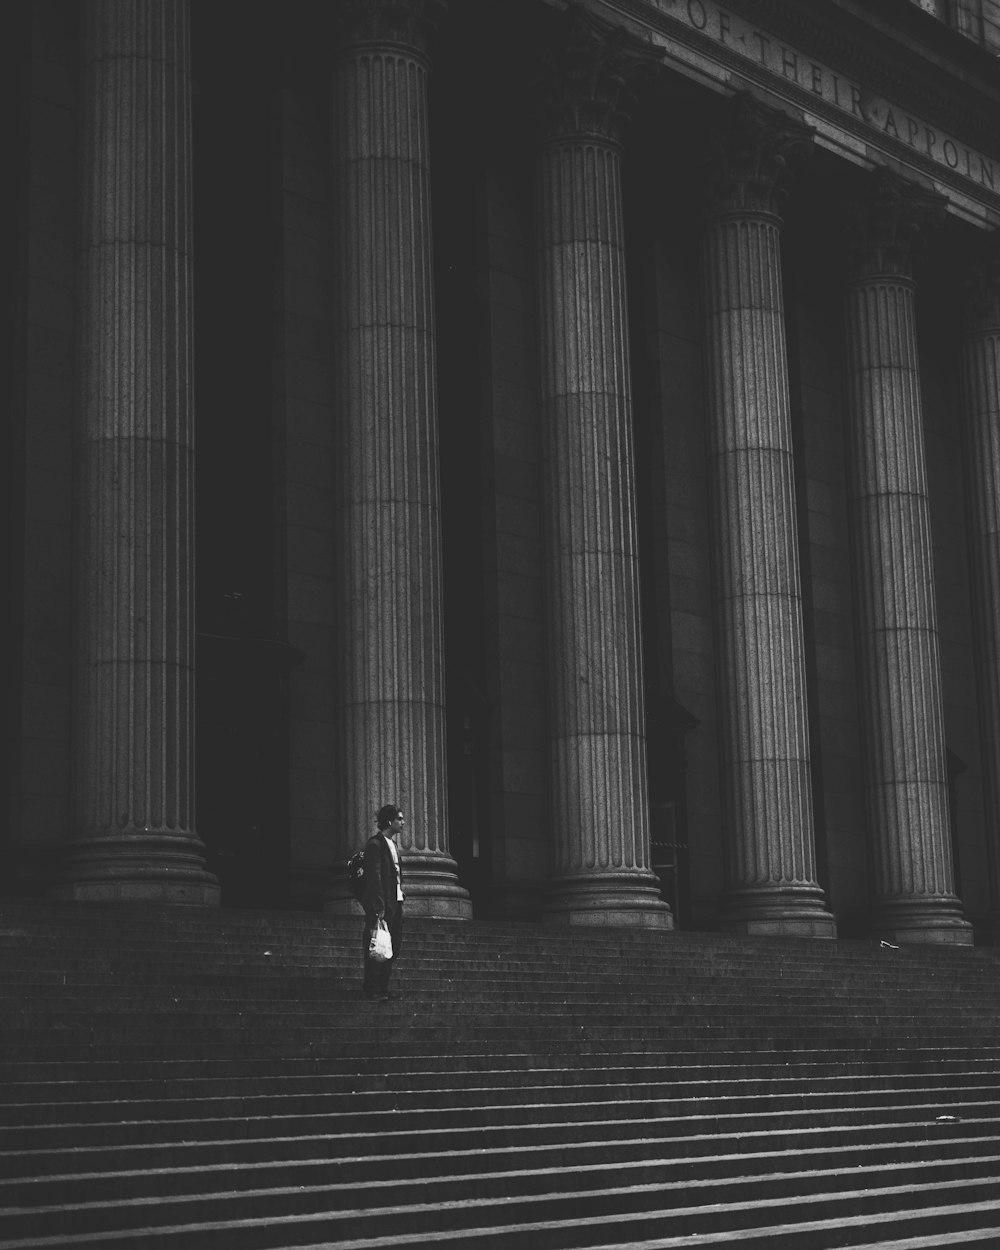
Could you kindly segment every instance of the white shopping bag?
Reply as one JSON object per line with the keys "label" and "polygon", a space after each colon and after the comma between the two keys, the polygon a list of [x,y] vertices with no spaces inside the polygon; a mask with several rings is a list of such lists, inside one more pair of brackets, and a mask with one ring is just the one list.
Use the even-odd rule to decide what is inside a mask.
{"label": "white shopping bag", "polygon": [[391,936],[384,920],[380,918],[372,932],[369,948],[369,957],[376,962],[385,962],[391,960],[393,955]]}

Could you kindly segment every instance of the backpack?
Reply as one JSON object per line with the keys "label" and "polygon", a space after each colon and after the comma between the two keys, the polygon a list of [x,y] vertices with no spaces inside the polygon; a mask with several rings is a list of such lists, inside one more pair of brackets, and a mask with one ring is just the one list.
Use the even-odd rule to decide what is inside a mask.
{"label": "backpack", "polygon": [[347,862],[346,871],[348,887],[350,892],[355,899],[361,902],[363,898],[364,888],[364,850],[362,849],[353,855]]}

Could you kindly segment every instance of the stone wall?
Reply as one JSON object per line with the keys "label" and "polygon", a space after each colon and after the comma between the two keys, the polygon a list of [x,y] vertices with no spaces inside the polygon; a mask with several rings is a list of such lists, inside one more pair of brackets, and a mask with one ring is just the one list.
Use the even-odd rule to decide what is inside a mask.
{"label": "stone wall", "polygon": [[[333,429],[330,415],[332,331],[330,304],[331,231],[326,130],[313,99],[301,92],[286,88],[274,100],[278,171],[277,211],[281,255],[276,274],[276,324],[274,390],[274,444],[278,515],[280,587],[288,641],[306,657],[289,675],[290,752],[289,757],[291,892],[293,898],[305,902],[320,897],[330,867],[334,778],[334,568]],[[360,828],[355,835],[359,848],[368,830]]]}
{"label": "stone wall", "polygon": [[798,496],[809,689],[814,802],[821,877],[844,933],[862,924],[868,897],[868,857],[862,787],[852,613],[842,382],[843,358],[841,232],[836,216],[823,209],[824,181],[804,176],[789,198],[785,264],[790,373],[798,465]]}
{"label": "stone wall", "polygon": [[478,188],[479,277],[483,372],[481,405],[486,627],[486,677],[489,702],[489,829],[493,882],[491,906],[523,915],[536,913],[548,864],[547,831],[548,814],[540,486],[540,454],[533,262],[530,247],[530,201],[521,171],[505,168],[502,161],[485,172]]}
{"label": "stone wall", "polygon": [[683,743],[686,820],[678,832],[687,843],[689,919],[693,927],[713,926],[717,922],[719,893],[722,887],[722,823],[715,678],[703,356],[698,249],[690,246],[689,231],[699,226],[685,214],[657,238],[654,245],[655,317],[646,351],[655,359],[658,430],[657,466],[662,477],[653,487],[661,502],[662,527],[642,537],[666,583],[665,608],[656,632],[665,651],[659,665],[669,674],[674,701],[698,721]]}
{"label": "stone wall", "polygon": [[24,194],[19,206],[15,290],[24,316],[15,339],[14,379],[14,489],[11,496],[12,541],[15,550],[13,604],[20,609],[13,636],[13,709],[21,744],[11,761],[9,805],[11,862],[18,890],[44,889],[70,828],[71,552],[72,496],[71,481],[77,220],[76,211],[76,30],[72,5],[64,0],[43,0],[30,6],[30,51],[23,65],[23,154],[29,165]]}
{"label": "stone wall", "polygon": [[922,304],[918,306],[929,489],[933,538],[946,734],[951,794],[952,840],[955,854],[956,888],[970,920],[983,922],[990,905],[983,804],[983,781],[977,708],[978,682],[974,667],[971,629],[969,572],[962,457],[962,418],[960,402],[958,321],[944,310],[955,305],[957,285],[953,248],[956,240],[947,231],[929,245],[921,286]]}

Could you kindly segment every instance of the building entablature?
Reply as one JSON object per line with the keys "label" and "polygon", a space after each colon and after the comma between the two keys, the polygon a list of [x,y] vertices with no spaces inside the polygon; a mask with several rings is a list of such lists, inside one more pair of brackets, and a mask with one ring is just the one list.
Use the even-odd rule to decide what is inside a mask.
{"label": "building entablature", "polygon": [[[939,35],[944,54],[920,38],[883,45],[877,21],[862,16],[851,6],[834,3],[811,6],[807,17],[790,4],[743,2],[723,5],[715,0],[587,0],[587,10],[645,37],[660,54],[664,72],[674,72],[722,94],[747,91],[812,128],[817,145],[863,168],[884,165],[944,196],[949,214],[987,229],[1000,224],[1000,131],[994,119],[1000,116],[1000,65],[994,57],[925,14],[928,32]],[[858,39],[858,23],[870,24],[870,38]],[[954,60],[945,54],[953,44]]]}

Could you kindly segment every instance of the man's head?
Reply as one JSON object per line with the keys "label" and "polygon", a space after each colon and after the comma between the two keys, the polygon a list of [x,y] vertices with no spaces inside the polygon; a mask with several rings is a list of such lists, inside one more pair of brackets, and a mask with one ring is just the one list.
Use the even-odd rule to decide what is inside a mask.
{"label": "man's head", "polygon": [[388,836],[395,836],[402,828],[404,821],[403,813],[396,804],[387,804],[382,807],[377,814],[377,828]]}

